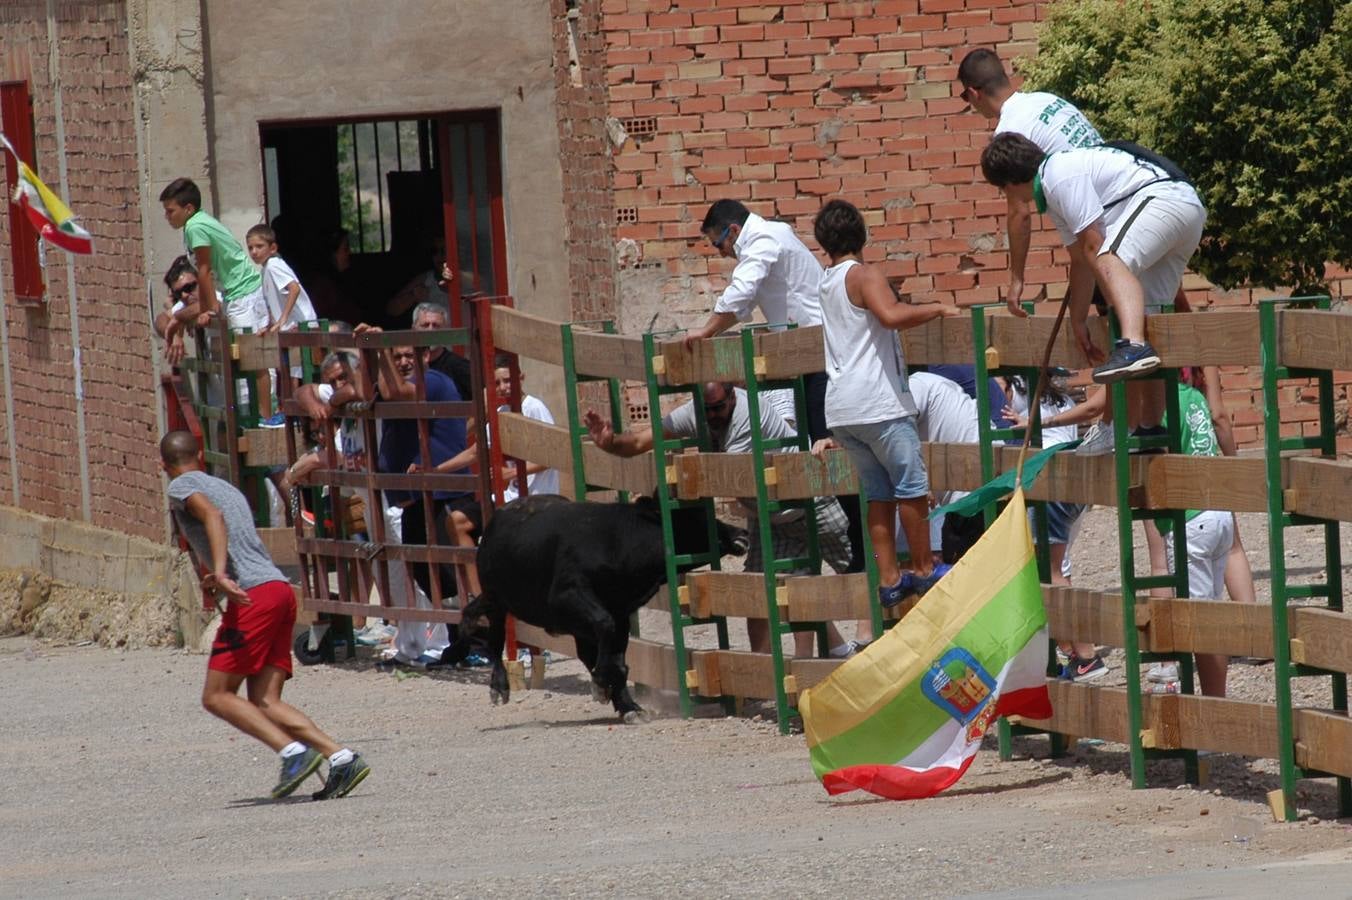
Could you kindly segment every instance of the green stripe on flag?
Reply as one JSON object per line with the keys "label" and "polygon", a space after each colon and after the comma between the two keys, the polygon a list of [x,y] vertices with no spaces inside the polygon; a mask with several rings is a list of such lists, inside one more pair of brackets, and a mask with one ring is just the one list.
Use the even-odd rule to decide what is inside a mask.
{"label": "green stripe on flag", "polygon": [[[818,775],[855,765],[896,763],[912,753],[951,718],[946,712],[925,696],[918,677],[903,687],[895,697],[862,723],[811,748],[810,754],[814,770]],[[1035,558],[1030,559],[962,628],[950,643],[934,655],[937,660],[949,647],[960,646],[973,654],[991,676],[996,676],[1046,622]]]}

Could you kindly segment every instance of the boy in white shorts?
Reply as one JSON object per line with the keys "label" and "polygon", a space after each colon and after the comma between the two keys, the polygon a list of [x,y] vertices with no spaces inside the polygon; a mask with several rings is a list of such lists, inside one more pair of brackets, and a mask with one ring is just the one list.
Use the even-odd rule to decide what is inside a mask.
{"label": "boy in white shorts", "polygon": [[[1116,147],[1092,147],[1047,154],[1022,135],[1006,133],[995,136],[981,155],[985,180],[1003,191],[1034,203],[1039,212],[1049,213],[1071,255],[1095,276],[1091,282],[1080,276],[1070,284],[1070,321],[1079,346],[1091,360],[1103,357],[1088,337],[1087,318],[1095,281],[1117,315],[1122,334],[1104,363],[1094,368],[1093,381],[1105,384],[1145,375],[1158,367],[1161,359],[1144,338],[1146,312],[1171,308],[1187,263],[1199,244],[1207,211],[1192,186],[1152,163]],[[1161,422],[1165,405],[1162,387],[1151,385],[1148,390],[1130,392],[1129,411],[1132,426],[1153,427]]]}
{"label": "boy in white shorts", "polygon": [[[259,224],[250,228],[246,234],[246,245],[250,258],[262,269],[263,296],[270,323],[263,329],[265,333],[297,330],[300,324],[314,322],[317,317],[311,301],[290,265],[279,255],[275,232],[269,225]],[[298,385],[303,371],[298,358],[291,368],[291,375]]]}

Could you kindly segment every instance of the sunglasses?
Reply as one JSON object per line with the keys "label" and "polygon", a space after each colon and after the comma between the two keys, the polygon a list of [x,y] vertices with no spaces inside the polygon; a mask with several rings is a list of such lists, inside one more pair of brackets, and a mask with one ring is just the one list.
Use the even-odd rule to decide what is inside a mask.
{"label": "sunglasses", "polygon": [[712,404],[704,404],[703,407],[706,414],[718,412],[726,407],[732,398],[731,394],[724,397],[720,400]]}
{"label": "sunglasses", "polygon": [[194,281],[181,286],[178,288],[172,289],[171,293],[175,300],[181,299],[194,292],[198,289],[198,282]]}
{"label": "sunglasses", "polygon": [[721,245],[728,239],[732,225],[728,225],[717,239],[710,239],[712,245],[716,248],[721,249]]}

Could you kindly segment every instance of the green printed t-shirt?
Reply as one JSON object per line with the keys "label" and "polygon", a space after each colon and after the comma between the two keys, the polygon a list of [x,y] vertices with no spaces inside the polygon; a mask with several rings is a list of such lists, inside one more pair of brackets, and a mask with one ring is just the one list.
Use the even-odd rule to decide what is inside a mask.
{"label": "green printed t-shirt", "polygon": [[[1203,393],[1181,382],[1178,386],[1181,423],[1181,446],[1183,455],[1218,456],[1220,451],[1209,407]],[[1173,525],[1168,519],[1157,521],[1160,532],[1167,534]],[[1186,520],[1190,521],[1200,514],[1201,510],[1186,510]],[[1165,425],[1168,426],[1166,410]]]}
{"label": "green printed t-shirt", "polygon": [[191,258],[198,247],[209,247],[211,255],[211,262],[215,284],[227,304],[260,290],[262,286],[261,276],[250,260],[244,248],[218,220],[203,211],[199,210],[186,220],[183,231],[185,244]]}

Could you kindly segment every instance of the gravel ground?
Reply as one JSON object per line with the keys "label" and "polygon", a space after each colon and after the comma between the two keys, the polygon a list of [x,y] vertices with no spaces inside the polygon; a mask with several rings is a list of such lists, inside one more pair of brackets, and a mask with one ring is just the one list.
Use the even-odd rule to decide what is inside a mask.
{"label": "gravel ground", "polygon": [[[1274,824],[1262,796],[1275,785],[1270,762],[1214,757],[1211,783],[1201,790],[1182,786],[1181,762],[1151,763],[1149,790],[1130,790],[1124,747],[1085,741],[1068,758],[1048,760],[1045,738],[1020,738],[1013,762],[984,752],[959,786],[935,800],[898,804],[851,795],[832,801],[811,776],[802,735],[781,736],[761,717],[723,717],[714,706],[692,721],[661,714],[640,726],[615,726],[609,708],[593,704],[578,662],[554,660],[542,691],[518,692],[507,707],[490,706],[484,669],[401,677],[375,672],[372,659],[300,669],[286,696],[370,760],[374,773],[348,799],[267,801],[277,764],[271,753],[202,712],[197,703],[206,658],[180,651],[56,647],[22,637],[0,639],[7,785],[0,799],[0,897],[196,897],[686,896],[1071,896],[1268,897],[1280,890],[1345,890],[1352,868],[1347,822],[1338,822],[1331,783],[1302,782],[1302,823]],[[1094,510],[1075,555],[1077,585],[1111,589],[1117,577],[1111,511]],[[1271,697],[1271,666],[1231,666],[1234,697]],[[1241,529],[1260,580],[1267,569],[1262,517],[1241,517]],[[1292,542],[1293,565],[1314,566],[1312,535]],[[1323,678],[1302,687],[1302,704],[1328,702]]]}

